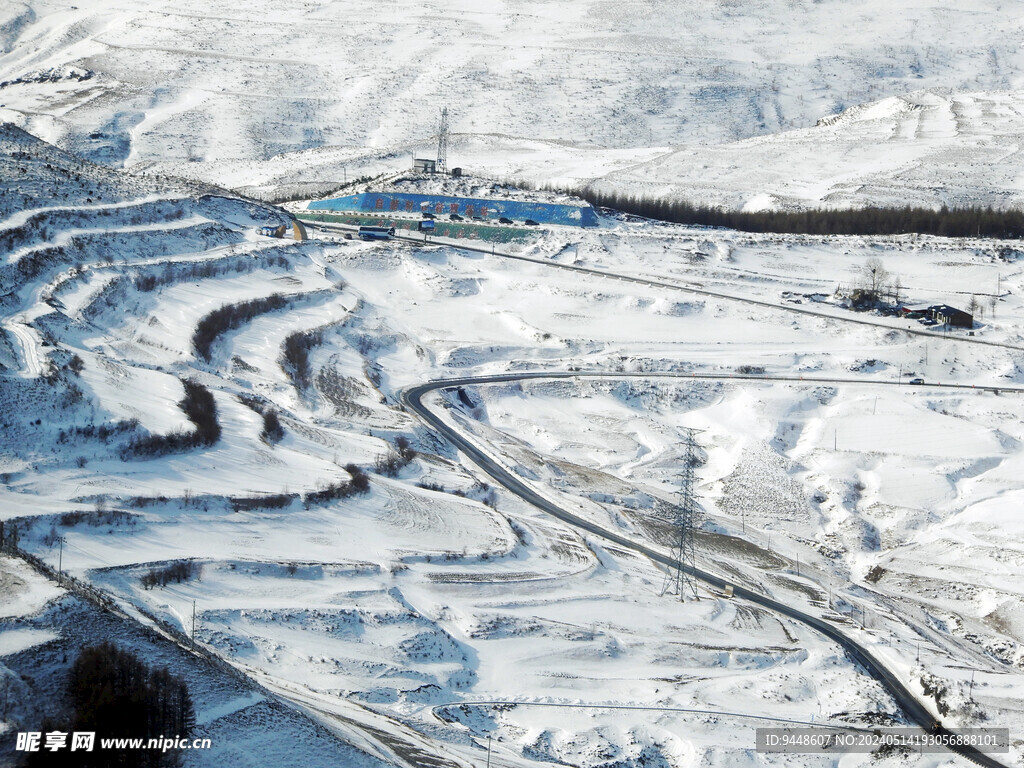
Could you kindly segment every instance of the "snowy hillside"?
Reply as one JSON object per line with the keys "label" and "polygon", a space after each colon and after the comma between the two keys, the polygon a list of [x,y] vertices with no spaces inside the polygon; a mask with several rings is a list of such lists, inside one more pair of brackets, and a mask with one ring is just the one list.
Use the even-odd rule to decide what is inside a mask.
{"label": "snowy hillside", "polygon": [[[435,239],[365,242],[319,227],[304,242],[257,235],[335,190],[513,196],[566,203],[565,195],[519,191],[510,180],[668,196],[740,208],[1024,203],[1020,148],[1024,142],[1024,17],[1003,0],[840,3],[836,0],[632,0],[341,3],[310,0],[214,7],[207,3],[17,0],[0,4],[0,527],[0,764],[13,763],[14,733],[42,727],[78,648],[109,637],[187,680],[209,750],[186,754],[185,766],[259,766],[687,768],[708,765],[943,766],[964,761],[947,753],[792,755],[755,752],[756,727],[809,724],[856,731],[912,721],[902,685],[932,723],[1009,728],[1008,766],[1024,761],[1024,524],[1024,251],[1011,241],[747,235],[603,215],[597,228],[525,227],[515,245]],[[664,564],[683,462],[692,461],[699,500],[696,565],[745,593],[703,583],[697,600],[680,601]],[[946,304],[974,311],[972,328],[948,328],[854,305],[871,271],[910,308]],[[452,113],[448,160],[464,177],[406,175],[412,157],[433,157],[440,107]],[[413,404],[410,387],[455,378],[443,386]]]}
{"label": "snowy hillside", "polygon": [[[189,753],[189,765],[219,765],[269,707],[282,740],[323,726],[316,749],[350,756],[351,764],[470,766],[482,762],[490,738],[494,765],[793,765],[794,756],[753,753],[755,726],[789,721],[860,727],[903,720],[896,702],[833,642],[789,618],[703,588],[700,601],[681,603],[665,590],[665,571],[646,558],[551,517],[499,487],[398,404],[400,389],[433,378],[523,370],[603,372],[613,377],[470,386],[433,395],[431,408],[526,482],[595,526],[667,550],[664,512],[675,496],[682,430],[698,429],[702,515],[697,555],[702,567],[829,620],[869,648],[947,725],[998,724],[1019,732],[1022,647],[1020,556],[1024,535],[1013,516],[1021,494],[1022,279],[1018,254],[998,244],[909,237],[887,239],[766,237],[607,220],[597,229],[551,228],[519,252],[533,263],[462,250],[454,244],[366,243],[323,232],[304,244],[258,237],[255,226],[282,219],[274,209],[107,173],[7,128],[5,191],[30,209],[4,213],[3,450],[0,454],[0,511],[23,549],[114,596],[127,618],[189,635],[207,652],[241,669],[250,688],[220,688],[177,660],[196,687],[201,734],[219,740],[220,750]],[[45,666],[8,717],[8,732],[39,722],[64,648],[98,634],[83,606],[38,608],[53,592],[5,564],[6,583],[35,583],[0,626],[4,677]],[[870,257],[882,258],[914,305],[981,298],[976,335],[930,333],[915,321],[853,312],[831,296],[838,284],[851,286]],[[85,185],[56,210],[26,192],[77,174]],[[793,382],[737,380],[737,371],[796,377]],[[902,385],[912,376],[961,388]],[[879,764],[871,755],[852,755],[841,764]],[[918,765],[943,765],[942,754],[922,757]]]}
{"label": "snowy hillside", "polygon": [[814,206],[839,207],[873,205],[890,207],[991,205],[1000,209],[1024,205],[1024,182],[1019,171],[1021,138],[1024,134],[1024,95],[1020,91],[946,94],[925,91],[853,107],[810,128],[711,147],[695,147],[673,152],[602,177],[600,184],[652,196],[668,194],[734,208],[754,209]]}
{"label": "snowy hillside", "polygon": [[[966,5],[936,0],[905,3],[771,0],[697,3],[516,0],[487,4],[390,0],[382,4],[280,2],[211,10],[208,3],[88,2],[72,7],[35,0],[17,0],[0,7],[0,116],[79,154],[106,164],[159,169],[232,187],[293,183],[331,184],[407,163],[412,154],[431,154],[441,105],[452,110],[452,162],[494,176],[514,175],[543,182],[600,178],[654,192],[671,189],[696,199],[741,204],[891,201],[979,200],[997,204],[1019,199],[1013,159],[1022,128],[1016,88],[1021,88],[1023,22],[1004,1],[982,0]],[[817,122],[873,102],[872,111],[808,133]]]}

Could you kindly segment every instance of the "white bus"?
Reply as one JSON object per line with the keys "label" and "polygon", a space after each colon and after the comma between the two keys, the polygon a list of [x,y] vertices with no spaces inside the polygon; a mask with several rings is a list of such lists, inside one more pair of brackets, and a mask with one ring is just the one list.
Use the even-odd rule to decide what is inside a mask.
{"label": "white bus", "polygon": [[395,235],[395,227],[371,226],[360,226],[358,231],[359,237],[363,240],[387,240],[392,239]]}

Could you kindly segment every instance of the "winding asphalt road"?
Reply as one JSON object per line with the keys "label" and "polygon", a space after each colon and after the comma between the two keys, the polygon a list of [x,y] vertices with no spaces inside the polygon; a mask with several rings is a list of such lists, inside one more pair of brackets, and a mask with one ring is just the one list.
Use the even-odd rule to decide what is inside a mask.
{"label": "winding asphalt road", "polygon": [[[544,372],[522,372],[497,375],[436,380],[402,390],[399,394],[401,403],[439,433],[503,487],[539,509],[579,529],[636,552],[668,567],[674,567],[675,563],[667,554],[578,516],[547,499],[446,423],[422,403],[423,397],[433,391],[452,388],[539,379],[602,378],[750,379],[761,381],[898,386],[898,382],[812,377],[666,373]],[[955,738],[915,696],[902,681],[864,646],[840,631],[834,624],[736,584],[732,584],[734,598],[743,599],[808,626],[840,645],[850,657],[887,690],[910,720],[928,732],[949,739]],[[971,746],[949,741],[950,749],[977,764],[994,768],[1007,768],[1004,764]],[[688,573],[714,588],[724,591],[727,581],[702,569],[685,567]],[[986,389],[1024,393],[1024,388],[992,388]],[[934,385],[962,389],[977,389],[960,385]]]}

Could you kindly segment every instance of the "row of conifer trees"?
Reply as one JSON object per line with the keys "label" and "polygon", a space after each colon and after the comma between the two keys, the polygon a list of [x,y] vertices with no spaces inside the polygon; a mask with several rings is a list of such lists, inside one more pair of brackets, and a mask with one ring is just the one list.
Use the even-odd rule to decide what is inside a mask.
{"label": "row of conifer trees", "polygon": [[107,642],[83,649],[71,668],[67,682],[65,702],[68,711],[63,718],[47,718],[41,726],[42,732],[58,731],[67,734],[78,732],[95,733],[94,750],[71,751],[69,743],[62,749],[27,753],[24,768],[43,766],[65,766],[77,768],[105,768],[109,766],[138,766],[142,768],[172,768],[181,765],[181,750],[141,749],[101,749],[99,739],[172,739],[189,736],[195,724],[195,710],[185,682],[162,667],[151,667],[133,653]]}
{"label": "row of conifer trees", "polygon": [[693,203],[680,199],[634,195],[585,187],[558,190],[585,200],[597,207],[612,209],[636,216],[675,223],[728,228],[746,232],[821,235],[891,235],[913,233],[952,237],[983,237],[1003,239],[1024,238],[1024,211],[1012,209],[1004,210],[977,206],[928,208],[911,206],[897,207],[873,207],[842,209],[820,208],[797,211],[766,210],[762,211],[745,211]]}

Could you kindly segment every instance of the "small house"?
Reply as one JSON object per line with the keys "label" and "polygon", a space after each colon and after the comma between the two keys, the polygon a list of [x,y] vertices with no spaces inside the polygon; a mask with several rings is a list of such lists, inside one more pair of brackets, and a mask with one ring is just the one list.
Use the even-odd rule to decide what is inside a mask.
{"label": "small house", "polygon": [[956,327],[973,328],[974,324],[973,316],[968,312],[945,305],[940,305],[929,308],[929,312],[931,318],[940,324]]}
{"label": "small house", "polygon": [[432,159],[413,159],[413,173],[433,174],[436,173],[436,161]]}

